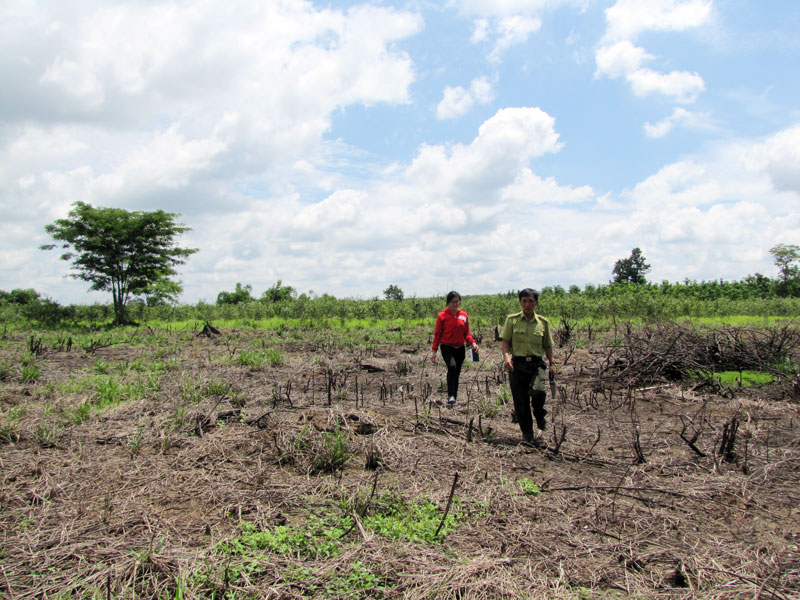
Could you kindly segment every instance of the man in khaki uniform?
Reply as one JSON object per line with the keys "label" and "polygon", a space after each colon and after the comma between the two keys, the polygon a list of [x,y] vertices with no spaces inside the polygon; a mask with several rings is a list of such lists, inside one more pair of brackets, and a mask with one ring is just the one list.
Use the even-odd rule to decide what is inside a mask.
{"label": "man in khaki uniform", "polygon": [[509,381],[516,414],[523,438],[523,444],[532,445],[534,441],[531,407],[539,430],[545,430],[547,425],[545,417],[547,413],[544,407],[546,395],[547,366],[544,361],[545,356],[551,372],[554,376],[556,371],[553,356],[553,342],[550,331],[550,325],[547,319],[535,313],[535,309],[538,305],[538,292],[526,287],[518,293],[519,301],[522,311],[508,316],[500,336],[505,367],[509,372]]}

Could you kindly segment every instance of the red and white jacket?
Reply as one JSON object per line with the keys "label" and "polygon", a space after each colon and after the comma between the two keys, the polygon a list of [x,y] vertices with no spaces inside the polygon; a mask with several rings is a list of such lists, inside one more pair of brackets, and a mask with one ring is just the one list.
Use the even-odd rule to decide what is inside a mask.
{"label": "red and white jacket", "polygon": [[460,309],[454,314],[448,307],[438,314],[435,326],[432,349],[435,353],[441,343],[442,344],[453,346],[464,346],[465,342],[469,342],[470,345],[476,343],[470,332],[468,316],[466,312]]}

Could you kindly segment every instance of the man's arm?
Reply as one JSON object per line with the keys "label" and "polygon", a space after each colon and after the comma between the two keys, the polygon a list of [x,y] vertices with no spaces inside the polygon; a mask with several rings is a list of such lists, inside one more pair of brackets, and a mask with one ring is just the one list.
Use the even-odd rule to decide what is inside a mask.
{"label": "man's arm", "polygon": [[503,339],[501,345],[501,349],[504,361],[505,368],[509,371],[513,371],[514,369],[511,354],[510,340]]}
{"label": "man's arm", "polygon": [[556,372],[556,366],[554,360],[553,350],[552,347],[545,348],[545,352],[548,362],[550,371],[554,376]]}
{"label": "man's arm", "polygon": [[545,340],[548,344],[544,349],[547,359],[549,367],[550,374],[554,376],[556,373],[556,368],[554,360],[553,347],[552,345],[553,343],[552,337],[550,331],[549,322],[548,322],[546,331]]}

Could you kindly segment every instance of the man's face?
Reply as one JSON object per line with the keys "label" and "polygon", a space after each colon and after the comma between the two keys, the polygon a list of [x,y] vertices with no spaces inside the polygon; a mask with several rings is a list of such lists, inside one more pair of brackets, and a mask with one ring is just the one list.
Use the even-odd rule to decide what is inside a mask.
{"label": "man's face", "polygon": [[523,312],[527,316],[533,315],[534,310],[538,304],[538,301],[532,296],[525,296],[521,298],[520,297],[519,302]]}

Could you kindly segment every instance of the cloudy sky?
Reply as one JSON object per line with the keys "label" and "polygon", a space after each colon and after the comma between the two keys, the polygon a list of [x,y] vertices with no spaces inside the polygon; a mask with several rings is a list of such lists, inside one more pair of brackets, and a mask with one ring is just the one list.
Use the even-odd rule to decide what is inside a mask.
{"label": "cloudy sky", "polygon": [[300,291],[369,298],[395,283],[408,295],[495,293],[519,288],[608,282],[615,261],[639,246],[652,267],[649,280],[738,279],[756,272],[777,275],[768,249],[778,243],[800,244],[800,4],[795,0],[379,0],[373,2],[274,0],[253,2],[124,0],[3,0],[0,17],[0,289],[33,288],[63,303],[106,300],[106,295],[87,294],[85,283],[65,278],[69,265],[37,247],[50,241],[42,229],[80,200],[99,206],[176,212],[191,231],[180,244],[200,249],[181,270],[185,301],[210,300],[239,282],[252,285],[257,296],[279,279]]}

